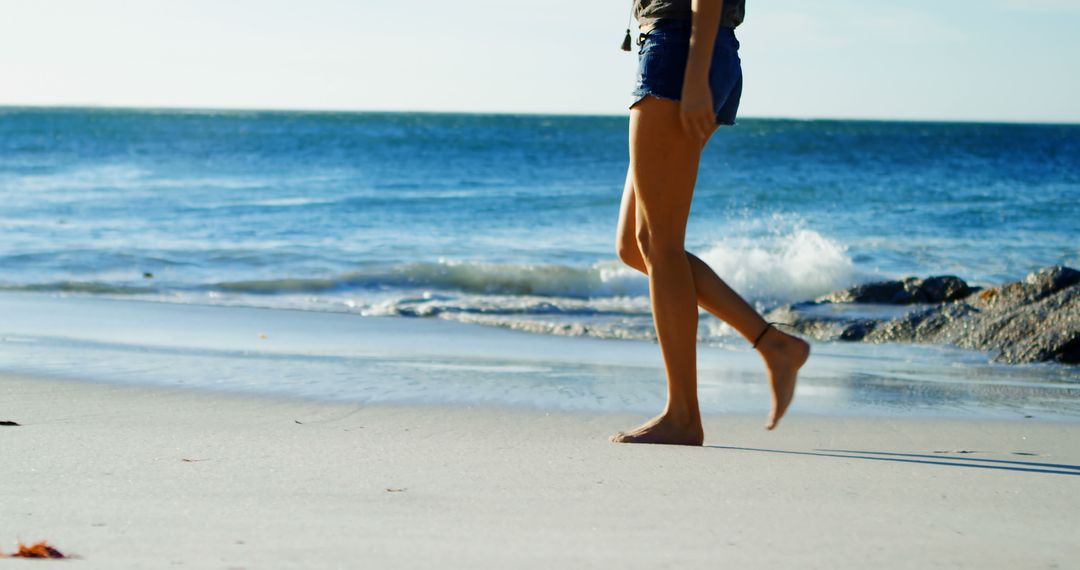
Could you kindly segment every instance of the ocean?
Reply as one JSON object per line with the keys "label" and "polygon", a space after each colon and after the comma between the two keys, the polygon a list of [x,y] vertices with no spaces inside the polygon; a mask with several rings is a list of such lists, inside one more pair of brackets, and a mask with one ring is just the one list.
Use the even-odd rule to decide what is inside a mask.
{"label": "ocean", "polygon": [[[176,307],[216,305],[350,315],[359,319],[448,320],[539,334],[652,341],[646,278],[618,262],[613,239],[627,162],[626,117],[374,113],[1,108],[0,117],[0,289],[10,313],[35,297],[164,302]],[[762,311],[875,279],[952,274],[980,286],[1012,281],[1049,264],[1080,265],[1080,125],[967,124],[746,119],[717,133],[705,151],[687,236],[688,246]],[[888,389],[873,394],[911,393],[923,379],[948,378],[954,388],[982,378],[1038,393],[1028,399],[1068,401],[1047,408],[1080,416],[1080,375],[1058,364],[1003,369],[981,354],[889,352],[864,346],[817,348],[844,361],[845,386],[858,385],[889,361]],[[0,346],[0,369],[57,373],[86,369],[86,347],[111,342],[89,324],[79,331],[78,351],[60,325],[41,331],[28,308]],[[175,370],[177,345],[163,356],[134,351],[115,361],[99,350],[102,377],[191,379]],[[700,336],[705,349],[745,351],[745,342],[712,316],[702,314]],[[232,340],[236,386],[258,385],[245,344]],[[507,365],[442,363],[441,367],[475,379],[484,369],[495,387]],[[345,345],[339,346],[340,383],[320,394],[332,398],[357,370]],[[297,378],[307,375],[311,345],[295,340],[292,363]],[[563,366],[554,394],[578,390]],[[592,401],[618,401],[610,383]],[[634,405],[644,411],[662,400],[658,392]],[[759,382],[756,362],[746,360],[739,368]],[[658,350],[646,378],[657,389]],[[137,329],[116,342],[128,347],[139,341]],[[934,362],[933,372],[911,366],[922,357]],[[151,314],[124,304],[123,314]],[[713,370],[724,369],[723,357],[713,356]],[[372,379],[367,394],[386,388]],[[283,371],[280,357],[265,367]]]}
{"label": "ocean", "polygon": [[[234,304],[410,317],[440,317],[548,333],[652,339],[645,278],[620,264],[614,252],[615,225],[627,161],[625,117],[6,108],[0,119],[0,289],[136,297],[184,303]],[[718,132],[705,150],[688,233],[688,247],[761,308],[808,299],[862,282],[896,277],[953,274],[980,285],[1017,279],[1051,263],[1080,266],[1080,126],[749,120]],[[733,332],[707,316],[700,331],[704,342],[724,343]]]}

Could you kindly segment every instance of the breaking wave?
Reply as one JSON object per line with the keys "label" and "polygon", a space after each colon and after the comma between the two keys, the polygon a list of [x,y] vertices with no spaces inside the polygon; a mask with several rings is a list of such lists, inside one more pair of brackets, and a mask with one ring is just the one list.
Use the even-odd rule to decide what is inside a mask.
{"label": "breaking wave", "polygon": [[[449,319],[540,333],[611,338],[654,338],[646,276],[612,259],[585,265],[491,263],[480,261],[440,260],[436,261],[381,265],[324,277],[289,277],[248,280],[196,282],[172,282],[166,277],[123,282],[95,281],[59,281],[25,284],[0,283],[0,290],[66,293],[109,296],[137,295],[168,302],[223,304],[307,310],[348,312],[366,316],[388,316]],[[737,291],[762,308],[810,299],[861,281],[854,264],[843,246],[813,230],[798,229],[782,234],[753,238],[736,237],[717,240],[697,254]],[[702,337],[727,337],[733,333],[713,318],[702,322]]]}
{"label": "breaking wave", "polygon": [[[420,262],[367,269],[327,278],[289,278],[216,283],[213,288],[226,292],[265,294],[342,291],[381,288],[426,289],[483,295],[528,296],[582,299],[648,295],[648,284],[644,275],[615,261],[601,261],[584,267],[553,264],[519,264],[470,261],[441,260],[434,262]],[[842,245],[812,230],[800,229],[785,235],[766,238],[731,238],[718,241],[699,254],[722,278],[743,295],[755,301],[780,303],[809,299],[853,284],[860,279],[854,264]]]}

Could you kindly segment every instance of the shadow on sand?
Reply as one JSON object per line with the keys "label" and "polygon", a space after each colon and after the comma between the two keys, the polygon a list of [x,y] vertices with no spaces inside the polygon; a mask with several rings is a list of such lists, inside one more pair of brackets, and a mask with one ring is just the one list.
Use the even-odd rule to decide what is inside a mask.
{"label": "shadow on sand", "polygon": [[[1080,466],[1076,465],[1044,463],[1025,461],[959,457],[947,457],[942,454],[935,455],[869,451],[818,449],[811,451],[799,451],[715,445],[705,445],[715,449],[839,458],[911,463],[980,469],[987,469],[1080,476]],[[978,452],[962,452],[966,454]]]}

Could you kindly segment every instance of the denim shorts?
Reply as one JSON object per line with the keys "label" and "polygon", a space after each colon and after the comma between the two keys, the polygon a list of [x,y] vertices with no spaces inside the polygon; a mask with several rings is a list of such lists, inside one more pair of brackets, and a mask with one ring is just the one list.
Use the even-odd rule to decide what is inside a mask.
{"label": "denim shorts", "polygon": [[[640,47],[636,86],[632,93],[633,99],[632,107],[647,96],[680,101],[684,78],[684,73],[688,57],[691,25],[689,20],[659,20],[653,28],[639,39]],[[742,91],[742,76],[741,63],[738,53],[739,43],[732,28],[720,27],[716,38],[709,75],[709,79],[717,125],[734,125]]]}

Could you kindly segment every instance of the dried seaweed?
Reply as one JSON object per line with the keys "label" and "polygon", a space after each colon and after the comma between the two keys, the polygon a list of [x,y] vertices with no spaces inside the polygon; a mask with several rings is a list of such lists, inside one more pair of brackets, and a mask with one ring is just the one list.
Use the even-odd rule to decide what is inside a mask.
{"label": "dried seaweed", "polygon": [[41,541],[30,545],[26,545],[20,542],[18,551],[12,554],[6,556],[0,553],[0,557],[17,558],[28,558],[65,559],[71,557],[64,554],[57,549],[48,544],[47,541]]}

